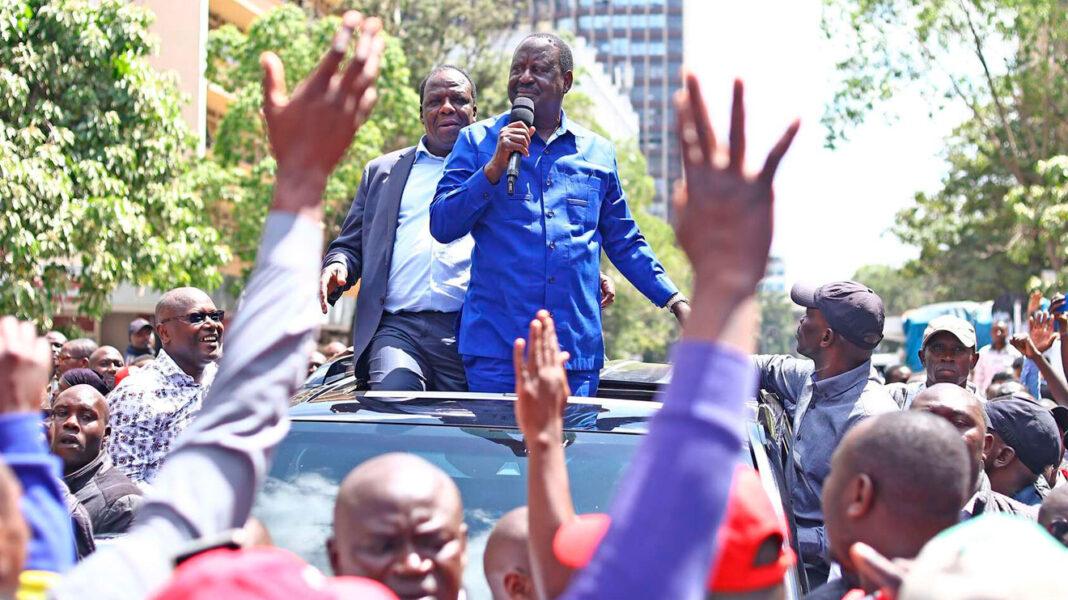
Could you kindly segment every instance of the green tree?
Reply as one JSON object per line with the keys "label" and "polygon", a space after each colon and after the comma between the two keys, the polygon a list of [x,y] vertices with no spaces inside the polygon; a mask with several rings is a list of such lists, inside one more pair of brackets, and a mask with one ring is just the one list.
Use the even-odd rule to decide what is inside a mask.
{"label": "green tree", "polygon": [[[275,164],[270,154],[259,116],[262,91],[259,57],[267,49],[276,52],[285,64],[287,83],[290,89],[306,76],[317,63],[339,23],[338,17],[311,18],[297,6],[284,5],[259,18],[245,34],[228,25],[210,33],[208,50],[208,77],[228,88],[236,99],[220,122],[211,154],[195,172],[195,178],[203,197],[212,198],[213,217],[237,256],[247,267],[254,259],[262,226],[271,197]],[[417,92],[410,87],[410,74],[402,48],[396,38],[389,38],[377,86],[379,99],[370,119],[361,128],[354,143],[328,181],[323,205],[327,240],[336,237],[357,189],[367,162],[387,152],[416,143],[421,133]]]}
{"label": "green tree", "polygon": [[799,312],[800,308],[792,302],[786,294],[778,292],[759,292],[758,297],[758,303],[760,311],[760,336],[757,341],[757,354],[790,354],[795,352],[796,346],[796,338],[795,333],[799,322],[794,313]]}
{"label": "green tree", "polygon": [[448,62],[462,67],[470,74],[477,88],[480,114],[486,116],[507,110],[506,82],[511,49],[500,46],[506,34],[514,30],[530,12],[528,0],[307,0],[303,3],[319,14],[340,14],[343,10],[354,9],[383,18],[386,30],[399,39],[410,69],[410,84],[414,89],[433,66]]}
{"label": "green tree", "polygon": [[[569,117],[609,139],[613,139],[621,182],[631,211],[643,235],[673,281],[687,294],[693,278],[688,261],[677,245],[673,229],[670,224],[649,212],[654,195],[654,181],[648,174],[646,161],[639,149],[636,139],[616,140],[597,122],[595,105],[589,97],[578,91],[573,91],[565,97],[564,109]],[[678,326],[671,312],[656,307],[643,295],[603,256],[601,269],[614,281],[617,291],[616,302],[603,313],[603,329],[607,357],[613,359],[637,357],[646,362],[666,362],[668,347],[678,336]],[[576,80],[583,75],[579,71]]]}
{"label": "green tree", "polygon": [[953,299],[953,292],[948,289],[939,289],[929,276],[919,275],[908,267],[896,268],[886,265],[866,265],[859,268],[851,278],[855,281],[860,282],[874,290],[883,299],[886,316],[898,316],[911,309],[938,301]]}
{"label": "green tree", "polygon": [[1008,195],[1013,190],[1027,190],[1016,198],[1051,198],[1057,194],[1056,186],[1039,192],[1050,181],[1042,165],[1068,151],[1068,64],[1062,59],[1068,49],[1068,4],[1060,0],[826,0],[825,30],[842,48],[845,59],[838,65],[842,81],[825,115],[828,145],[836,144],[883,101],[912,86],[929,100],[932,114],[952,102],[968,107],[969,115],[946,142],[949,171],[937,193],[917,195],[915,204],[899,213],[893,230],[901,240],[920,248],[920,259],[909,266],[919,273],[929,275],[956,298],[991,298],[1005,291],[1022,291],[1027,281],[1047,267],[1055,270],[1062,282],[1066,279],[1064,246],[1055,230],[1047,229]]}
{"label": "green tree", "polygon": [[203,203],[183,177],[191,162],[192,138],[180,115],[181,96],[172,80],[149,67],[146,58],[154,48],[148,32],[151,17],[144,9],[123,0],[6,0],[0,4],[0,175],[0,312],[34,320],[46,328],[65,301],[73,301],[82,315],[99,316],[105,311],[110,293],[123,281],[161,289],[180,284],[214,288],[221,280],[217,267],[229,258],[205,214]]}

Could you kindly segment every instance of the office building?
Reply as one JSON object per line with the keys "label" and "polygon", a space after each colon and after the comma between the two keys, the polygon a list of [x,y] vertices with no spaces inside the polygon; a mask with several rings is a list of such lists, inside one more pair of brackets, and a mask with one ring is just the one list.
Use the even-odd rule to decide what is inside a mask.
{"label": "office building", "polygon": [[568,31],[584,39],[596,52],[598,62],[602,64],[614,83],[628,96],[639,117],[640,128],[639,143],[656,186],[653,212],[668,218],[670,183],[681,176],[681,163],[674,132],[675,113],[671,94],[681,86],[680,69],[683,63],[683,0],[532,0],[531,17],[535,24],[547,24],[557,31]]}

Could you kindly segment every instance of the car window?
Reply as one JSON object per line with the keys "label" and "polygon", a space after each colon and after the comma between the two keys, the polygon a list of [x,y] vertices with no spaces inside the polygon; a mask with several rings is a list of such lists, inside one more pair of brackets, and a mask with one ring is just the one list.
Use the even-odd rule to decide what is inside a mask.
{"label": "car window", "polygon": [[[253,513],[265,523],[277,545],[295,552],[325,572],[330,572],[324,545],[331,529],[333,504],[341,478],[362,461],[387,452],[403,451],[417,454],[444,470],[458,483],[465,507],[465,520],[469,528],[468,566],[464,581],[472,600],[490,598],[482,571],[482,551],[493,524],[507,511],[526,503],[526,457],[521,434],[516,429],[502,428],[344,422],[295,421],[287,438],[279,447],[268,480],[256,503]],[[566,456],[576,510],[581,513],[605,512],[642,436],[630,434],[579,431],[566,433]]]}

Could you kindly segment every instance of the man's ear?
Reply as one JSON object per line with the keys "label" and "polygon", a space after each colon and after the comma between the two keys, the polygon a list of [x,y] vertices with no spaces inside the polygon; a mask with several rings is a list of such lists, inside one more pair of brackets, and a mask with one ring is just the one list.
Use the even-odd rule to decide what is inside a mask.
{"label": "man's ear", "polygon": [[994,442],[994,436],[988,432],[984,437],[982,453],[982,458],[985,464],[993,448]]}
{"label": "man's ear", "polygon": [[332,534],[326,541],[326,546],[328,557],[332,571],[335,576],[340,576],[341,574],[336,540]]}
{"label": "man's ear", "polygon": [[917,353],[919,359],[922,365],[926,368],[926,364],[924,354],[924,348],[921,347],[921,348]]}
{"label": "man's ear", "polygon": [[863,473],[858,475],[848,484],[849,502],[846,509],[847,516],[854,519],[861,518],[869,513],[875,501],[875,494],[874,483],[868,475]]}
{"label": "man's ear", "polygon": [[506,573],[503,579],[503,587],[509,598],[530,599],[536,598],[533,582],[529,576],[513,571]]}
{"label": "man's ear", "polygon": [[972,356],[970,364],[970,370],[974,370],[978,362],[979,358],[979,354],[973,348]]}
{"label": "man's ear", "polygon": [[1016,456],[1013,448],[1007,445],[1003,444],[996,450],[992,463],[992,466],[996,468],[1003,468],[1013,461]]}
{"label": "man's ear", "polygon": [[563,74],[564,84],[564,94],[569,92],[573,85],[574,77],[573,71],[568,71]]}
{"label": "man's ear", "polygon": [[828,328],[824,329],[820,339],[820,347],[830,347],[834,342],[837,336],[837,334],[833,329]]}
{"label": "man's ear", "polygon": [[167,330],[166,326],[161,324],[155,327],[155,332],[162,345],[169,345],[170,336]]}
{"label": "man's ear", "polygon": [[477,120],[478,110],[478,105],[473,103],[472,106],[472,121],[473,121]]}

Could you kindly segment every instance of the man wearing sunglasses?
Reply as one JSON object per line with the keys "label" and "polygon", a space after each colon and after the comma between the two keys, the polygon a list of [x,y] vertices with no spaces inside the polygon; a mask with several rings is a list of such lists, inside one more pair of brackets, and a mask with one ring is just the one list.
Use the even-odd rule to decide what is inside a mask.
{"label": "man wearing sunglasses", "polygon": [[157,304],[155,311],[156,332],[163,348],[155,360],[124,379],[108,398],[112,427],[111,450],[115,465],[134,482],[151,482],[169,451],[172,443],[199,412],[202,400],[210,385],[222,352],[224,311],[218,309],[207,294],[197,288],[179,288],[166,293]]}

